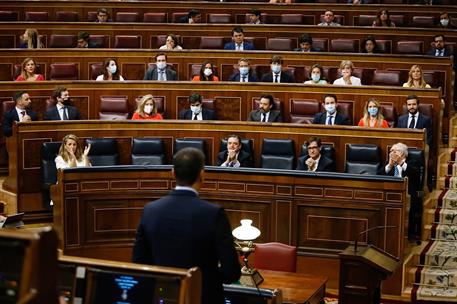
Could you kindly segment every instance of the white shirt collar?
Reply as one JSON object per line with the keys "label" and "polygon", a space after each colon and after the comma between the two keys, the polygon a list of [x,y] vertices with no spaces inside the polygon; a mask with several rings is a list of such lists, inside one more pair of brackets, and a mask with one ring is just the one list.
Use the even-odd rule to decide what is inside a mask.
{"label": "white shirt collar", "polygon": [[193,188],[189,186],[182,186],[176,185],[175,190],[183,190],[190,191],[194,192],[198,197],[198,191]]}

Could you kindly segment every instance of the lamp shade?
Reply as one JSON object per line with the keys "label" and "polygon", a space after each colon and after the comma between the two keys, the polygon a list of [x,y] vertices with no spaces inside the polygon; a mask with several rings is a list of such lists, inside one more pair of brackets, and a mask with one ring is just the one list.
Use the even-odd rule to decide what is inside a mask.
{"label": "lamp shade", "polygon": [[252,225],[252,220],[248,219],[243,219],[240,221],[242,225],[236,228],[232,231],[232,235],[237,239],[243,241],[251,241],[257,239],[260,235],[261,233],[259,229],[253,226]]}

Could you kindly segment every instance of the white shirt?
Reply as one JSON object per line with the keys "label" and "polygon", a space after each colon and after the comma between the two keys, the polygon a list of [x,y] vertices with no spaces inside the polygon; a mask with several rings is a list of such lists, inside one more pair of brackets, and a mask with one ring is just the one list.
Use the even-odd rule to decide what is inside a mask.
{"label": "white shirt", "polygon": [[239,50],[240,51],[244,50],[244,42],[243,42],[240,44],[235,43],[235,50]]}
{"label": "white shirt", "polygon": [[[161,50],[167,50],[168,48],[166,44],[164,45],[163,45],[158,49]],[[182,47],[178,45],[178,46],[175,47],[171,50],[182,50]]]}
{"label": "white shirt", "polygon": [[[397,167],[398,171],[398,176],[396,177],[402,177],[402,172],[407,170],[407,165],[406,160],[401,166],[399,165],[394,165]],[[391,168],[389,165],[386,165],[385,168],[385,172],[388,173],[392,170],[394,170],[394,167]]]}
{"label": "white shirt", "polygon": [[[242,75],[240,72],[240,82],[245,82],[249,82],[249,73],[245,75]],[[244,81],[243,81],[243,77],[245,77]]]}
{"label": "white shirt", "polygon": [[[352,84],[352,85],[357,86],[361,86],[361,79],[357,77],[354,76],[350,76],[350,80]],[[336,79],[333,83],[333,84],[338,85],[346,85],[346,83],[343,78],[343,77]]]}
{"label": "white shirt", "polygon": [[330,124],[331,125],[335,125],[335,120],[337,112],[336,110],[333,114],[328,114],[330,113],[326,112],[326,116],[325,125],[328,125],[328,122],[329,117],[332,117],[332,124]]}
{"label": "white shirt", "polygon": [[68,113],[68,109],[64,108],[65,106],[57,104],[56,103],[56,107],[57,107],[60,118],[60,120],[64,120],[63,118],[64,113],[62,112],[66,111],[66,115],[68,120],[69,118]]}
{"label": "white shirt", "polygon": [[[233,165],[234,166],[231,166],[232,167],[236,168],[240,167],[240,161],[239,163],[238,158],[239,152],[238,152],[235,157],[235,161],[236,160]],[[225,161],[225,162],[221,164],[221,167],[230,167],[230,165],[231,162],[228,160]]]}
{"label": "white shirt", "polygon": [[[97,75],[96,81],[103,81],[104,79],[103,77],[105,76],[102,74],[98,76]],[[119,81],[124,81],[124,78],[121,76],[119,76]]]}
{"label": "white shirt", "polygon": [[166,68],[162,69],[158,69],[157,67],[157,80],[162,81],[166,81],[167,79],[166,72]]}
{"label": "white shirt", "polygon": [[[412,116],[411,112],[410,114],[409,112],[407,124],[406,128],[409,128],[411,122]],[[415,123],[413,128],[416,128],[417,123],[419,115],[419,112],[418,112],[414,115],[415,121]]]}
{"label": "white shirt", "polygon": [[440,56],[440,57],[444,56],[444,48],[440,50],[436,49],[436,51],[435,56]]}
{"label": "white shirt", "polygon": [[198,191],[193,188],[189,186],[182,186],[176,185],[175,188],[175,190],[185,190],[194,192],[198,197]]}
{"label": "white shirt", "polygon": [[276,78],[275,78],[277,75],[277,82],[279,82],[280,84],[281,80],[281,72],[280,72],[277,74],[276,74],[272,72],[272,77],[273,75],[272,80],[272,82],[275,83],[276,81],[275,82]]}
{"label": "white shirt", "polygon": [[314,172],[316,171],[319,164],[319,163],[321,156],[320,154],[319,156],[315,161],[315,165],[312,171],[311,169],[310,171],[309,167],[308,166],[308,171],[310,172]]}
{"label": "white shirt", "polygon": [[[202,112],[201,110],[199,114],[197,114],[197,120],[203,120],[202,113]],[[191,112],[192,114],[191,120],[194,120],[195,114],[194,112]]]}
{"label": "white shirt", "polygon": [[270,111],[266,113],[262,113],[261,111],[260,115],[261,114],[260,118],[260,122],[263,122],[263,118],[265,114],[265,122],[268,122]]}
{"label": "white shirt", "polygon": [[23,119],[24,115],[22,115],[22,111],[23,113],[24,111],[26,116],[27,114],[26,110],[23,110],[17,107],[15,107],[16,110],[19,118],[19,122],[23,122]]}
{"label": "white shirt", "polygon": [[[55,158],[56,168],[59,169],[63,169],[70,168],[69,164],[68,164],[60,155]],[[81,161],[78,161],[77,159],[77,167],[85,167],[85,162],[83,158]]]}

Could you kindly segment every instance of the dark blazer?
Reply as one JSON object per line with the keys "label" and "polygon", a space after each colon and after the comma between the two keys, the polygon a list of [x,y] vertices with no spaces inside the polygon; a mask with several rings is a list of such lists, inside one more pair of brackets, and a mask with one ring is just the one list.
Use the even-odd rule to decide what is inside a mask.
{"label": "dark blazer", "polygon": [[133,262],[163,266],[184,268],[199,267],[202,272],[202,304],[224,303],[222,283],[232,283],[240,278],[240,268],[239,259],[235,248],[227,215],[221,207],[202,200],[193,192],[188,190],[174,190],[168,195],[145,206],[137,231],[134,245],[132,258]]}
{"label": "dark blazer", "polygon": [[[240,150],[238,154],[238,158],[236,159],[240,162],[240,167],[253,167],[252,159],[250,154],[244,150]],[[228,155],[228,151],[226,150],[219,153],[218,154],[217,166],[219,166],[227,160]]]}
{"label": "dark blazer", "polygon": [[184,17],[180,17],[178,21],[178,23],[189,23],[189,17],[187,16],[182,16]]}
{"label": "dark blazer", "polygon": [[[146,72],[143,80],[158,80],[158,76],[157,67],[155,67],[147,70],[147,72]],[[167,81],[171,81],[178,80],[177,73],[172,69],[168,67],[165,70]]]}
{"label": "dark blazer", "polygon": [[[319,48],[315,47],[311,47],[310,52],[322,52],[323,50]],[[302,48],[296,48],[292,51],[302,52]]]}
{"label": "dark blazer", "polygon": [[[280,77],[280,83],[295,83],[295,80],[293,76],[287,72],[282,71]],[[261,82],[273,82],[273,77],[272,72],[269,72],[261,76]]]}
{"label": "dark blazer", "polygon": [[[270,113],[268,118],[268,122],[282,122],[283,120],[280,111],[274,110],[270,110]],[[252,121],[261,122],[262,117],[260,109],[257,109],[250,112],[248,119],[248,121]]]}
{"label": "dark blazer", "polygon": [[[254,45],[250,42],[246,41],[243,41],[243,50],[255,50],[255,49]],[[224,45],[224,50],[236,50],[235,42],[231,41],[233,42],[229,42]]]}
{"label": "dark blazer", "polygon": [[[334,124],[337,125],[351,125],[351,123],[348,117],[341,113],[337,111],[337,115],[336,113]],[[322,113],[318,113],[315,115],[312,123],[315,124],[325,124],[327,119],[327,115],[325,114],[328,112],[320,112]]]}
{"label": "dark blazer", "polygon": [[[239,72],[233,74],[229,77],[228,81],[240,82],[240,79],[241,77]],[[248,78],[248,82],[257,82],[258,80],[256,75],[252,73],[249,73]]]}
{"label": "dark blazer", "polygon": [[[420,187],[420,174],[417,165],[413,162],[409,162],[408,160],[407,165],[407,169],[404,171],[402,171],[402,177],[408,177],[408,193],[411,195],[417,196],[417,191],[421,190]],[[379,168],[378,173],[378,175],[381,175],[394,176],[394,169],[391,170],[387,173],[385,172],[385,168],[388,163],[388,160],[383,166]]]}
{"label": "dark blazer", "polygon": [[[54,106],[47,110],[44,115],[44,120],[61,120],[57,107],[58,106]],[[67,106],[68,118],[70,120],[79,120],[81,119],[79,110],[76,107],[72,106]]]}
{"label": "dark blazer", "polygon": [[[12,129],[14,121],[19,122],[20,120],[18,114],[15,107],[14,106],[11,110],[4,114],[3,121],[3,132],[6,137],[8,137],[12,135]],[[31,117],[32,122],[33,121],[37,121],[38,120],[37,113],[30,110],[26,110],[26,114]]]}
{"label": "dark blazer", "polygon": [[[427,137],[427,143],[430,147],[431,146],[433,142],[433,136],[432,123],[431,118],[427,116],[420,113],[417,120],[416,125],[416,129],[421,129],[425,128],[426,129]],[[408,128],[407,121],[408,123],[409,114],[401,115],[398,119],[398,125],[397,123],[398,128]]]}
{"label": "dark blazer", "polygon": [[[448,47],[445,46],[444,49],[444,54],[442,54],[446,57],[453,55]],[[427,51],[426,55],[435,56],[436,54],[436,48],[431,48]]]}
{"label": "dark blazer", "polygon": [[[321,154],[318,165],[316,171],[321,171],[334,172],[335,170],[334,161],[329,158]],[[298,158],[298,161],[297,165],[296,170],[303,170],[307,171],[308,167],[305,162],[310,157],[307,155]]]}
{"label": "dark blazer", "polygon": [[[205,120],[217,120],[217,116],[215,111],[210,109],[202,108],[202,119]],[[192,112],[189,108],[188,110],[184,110],[180,111],[178,118],[179,119],[188,120],[192,120],[193,118]]]}

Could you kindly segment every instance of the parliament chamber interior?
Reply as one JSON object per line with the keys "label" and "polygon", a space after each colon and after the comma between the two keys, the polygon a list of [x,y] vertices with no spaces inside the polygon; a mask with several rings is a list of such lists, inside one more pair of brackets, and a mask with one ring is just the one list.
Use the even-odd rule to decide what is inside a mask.
{"label": "parliament chamber interior", "polygon": [[[457,4],[450,0],[318,0],[174,1],[0,0],[0,111],[3,131],[0,136],[0,303],[141,303],[203,303],[205,289],[204,272],[198,267],[181,268],[131,262],[136,234],[145,205],[169,194],[177,185],[173,163],[175,154],[189,147],[201,151],[205,157],[204,179],[200,181],[199,197],[225,209],[242,269],[240,280],[222,285],[225,304],[292,303],[456,303],[457,177],[457,138],[456,99]],[[235,233],[248,221],[259,234],[247,239]],[[75,152],[67,153],[68,138],[75,143]],[[232,141],[239,142],[233,155]]]}

